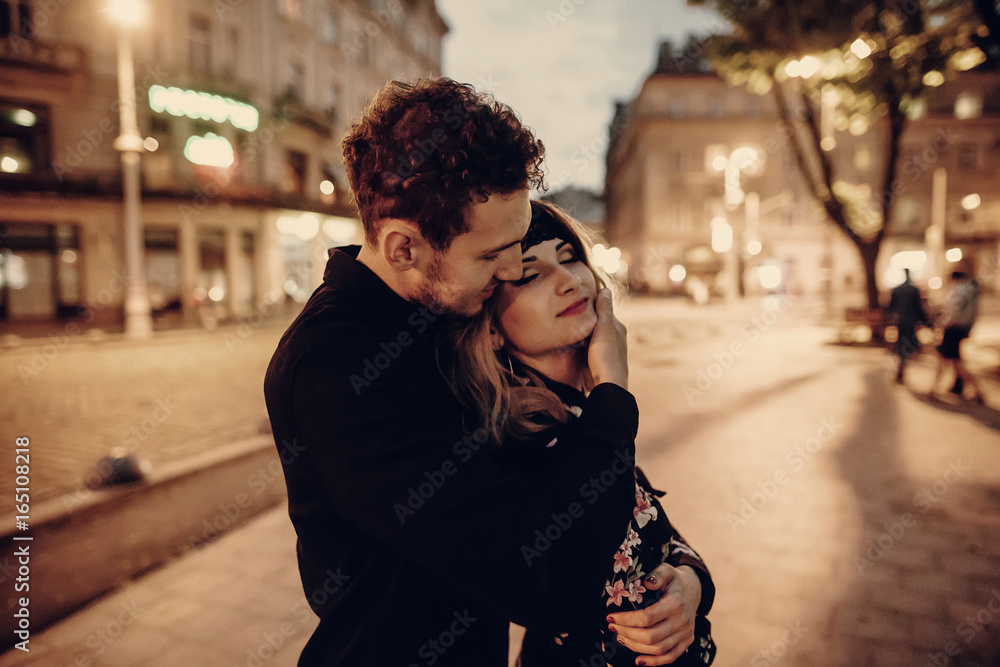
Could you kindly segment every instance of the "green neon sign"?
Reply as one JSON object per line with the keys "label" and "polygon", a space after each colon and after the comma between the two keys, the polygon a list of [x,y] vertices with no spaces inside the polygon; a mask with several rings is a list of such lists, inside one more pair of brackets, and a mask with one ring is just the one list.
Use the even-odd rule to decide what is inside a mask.
{"label": "green neon sign", "polygon": [[253,106],[225,97],[204,92],[154,85],[149,88],[148,96],[151,109],[158,113],[168,113],[175,116],[186,116],[193,119],[213,120],[218,123],[229,122],[237,128],[252,132],[258,127],[259,113]]}

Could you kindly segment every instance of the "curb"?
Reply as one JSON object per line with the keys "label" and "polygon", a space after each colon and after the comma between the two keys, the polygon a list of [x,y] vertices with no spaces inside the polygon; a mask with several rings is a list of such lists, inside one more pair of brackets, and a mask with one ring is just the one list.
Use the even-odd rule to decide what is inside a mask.
{"label": "curb", "polygon": [[[0,537],[0,582],[10,582],[4,588],[1,652],[17,643],[18,620],[13,613],[26,607],[29,629],[32,634],[74,612],[92,600],[165,563],[186,550],[201,547],[254,516],[282,502],[287,497],[281,465],[272,437],[268,434],[229,445],[161,468],[142,483],[96,491],[78,506],[68,510],[60,499],[48,501],[31,510],[29,531],[16,532],[14,514],[3,518],[4,533]],[[26,583],[29,588],[16,592],[15,581]],[[30,553],[24,565],[24,547]],[[31,538],[15,541],[14,536]]]}

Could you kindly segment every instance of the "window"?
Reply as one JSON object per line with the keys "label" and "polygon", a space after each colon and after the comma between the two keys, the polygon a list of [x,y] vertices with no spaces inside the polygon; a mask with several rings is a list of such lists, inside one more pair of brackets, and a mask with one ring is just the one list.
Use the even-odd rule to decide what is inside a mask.
{"label": "window", "polygon": [[19,36],[30,40],[33,36],[33,24],[31,12],[31,5],[29,0],[0,0],[0,37]]}
{"label": "window", "polygon": [[960,145],[958,149],[957,160],[959,168],[966,170],[974,170],[979,168],[979,159],[980,153],[978,144],[965,143]]}
{"label": "window", "polygon": [[326,92],[325,109],[329,115],[335,114],[340,103],[340,96],[341,98],[340,88],[337,83],[330,83]]}
{"label": "window", "polygon": [[189,44],[189,65],[193,70],[205,72],[211,71],[211,22],[209,18],[202,16],[194,15],[190,17]]}
{"label": "window", "polygon": [[714,96],[709,98],[707,105],[707,115],[711,118],[717,118],[723,116],[723,101],[719,98]]}
{"label": "window", "polygon": [[226,33],[226,38],[224,60],[223,71],[228,76],[233,76],[239,71],[239,63],[240,33],[238,27],[229,27]]}
{"label": "window", "polygon": [[323,38],[326,43],[331,44],[337,44],[339,40],[339,28],[336,15],[332,10],[325,11],[323,27]]}
{"label": "window", "polygon": [[80,271],[79,229],[73,224],[2,223],[0,227],[0,320],[9,320],[50,318],[77,314],[82,303],[82,295]]}
{"label": "window", "polygon": [[[48,114],[47,108],[34,106],[27,108],[16,103],[0,100],[0,176],[7,174],[23,174],[48,170],[50,145]],[[62,167],[57,164],[57,169]]]}
{"label": "window", "polygon": [[285,168],[284,179],[282,188],[284,192],[289,194],[304,195],[307,165],[307,157],[304,153],[293,150],[288,150]]}
{"label": "window", "polygon": [[301,100],[303,96],[304,70],[303,66],[299,62],[291,61],[288,64],[286,74],[286,93],[290,96],[297,100]]}
{"label": "window", "polygon": [[866,146],[860,146],[855,149],[854,159],[855,167],[862,172],[867,172],[871,166],[871,154],[870,149]]}
{"label": "window", "polygon": [[682,118],[685,114],[685,100],[680,97],[673,97],[670,102],[668,109],[668,116],[674,118]]}
{"label": "window", "polygon": [[954,107],[954,114],[956,118],[962,120],[978,118],[982,115],[983,100],[982,95],[978,93],[962,92],[957,96]]}

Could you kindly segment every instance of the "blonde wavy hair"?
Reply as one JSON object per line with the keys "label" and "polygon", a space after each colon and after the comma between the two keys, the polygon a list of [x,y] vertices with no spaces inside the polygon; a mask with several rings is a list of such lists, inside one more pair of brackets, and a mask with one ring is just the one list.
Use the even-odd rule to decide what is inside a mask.
{"label": "blonde wavy hair", "polygon": [[[478,421],[477,427],[485,428],[495,446],[508,438],[523,439],[548,427],[553,420],[564,422],[568,419],[566,407],[555,393],[546,388],[538,375],[528,369],[526,378],[515,376],[510,361],[505,352],[494,349],[492,332],[499,328],[494,303],[488,301],[481,316],[470,320],[457,321],[449,325],[438,340],[437,351],[438,365],[456,398]],[[605,272],[594,265],[591,250],[597,239],[593,233],[559,207],[548,202],[531,201],[533,223],[540,216],[545,216],[564,232],[560,237],[569,242],[578,256],[595,276],[599,288],[608,287],[616,297],[620,290]]]}

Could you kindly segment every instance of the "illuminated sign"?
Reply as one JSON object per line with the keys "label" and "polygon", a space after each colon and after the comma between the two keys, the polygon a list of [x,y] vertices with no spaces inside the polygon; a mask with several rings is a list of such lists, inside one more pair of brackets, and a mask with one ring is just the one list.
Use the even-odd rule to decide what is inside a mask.
{"label": "illuminated sign", "polygon": [[259,112],[251,105],[218,95],[172,87],[167,88],[154,84],[149,90],[148,95],[151,109],[159,114],[165,112],[175,116],[186,116],[193,119],[213,120],[218,123],[229,122],[237,128],[253,132],[258,126]]}
{"label": "illuminated sign", "polygon": [[228,140],[213,133],[209,133],[204,136],[192,136],[187,140],[184,150],[184,156],[193,163],[204,166],[226,168],[232,165],[235,159],[233,148]]}

